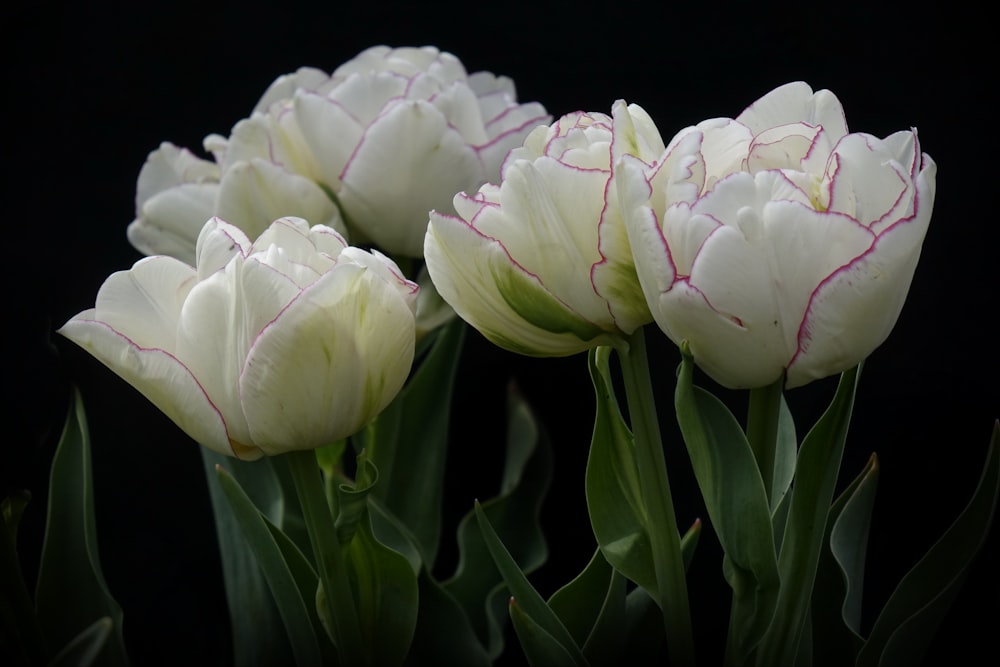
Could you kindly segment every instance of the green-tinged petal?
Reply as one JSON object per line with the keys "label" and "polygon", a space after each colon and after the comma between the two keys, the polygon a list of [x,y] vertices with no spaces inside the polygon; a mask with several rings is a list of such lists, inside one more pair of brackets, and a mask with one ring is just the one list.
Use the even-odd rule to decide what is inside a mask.
{"label": "green-tinged petal", "polygon": [[240,395],[254,443],[272,455],[293,448],[317,448],[354,433],[384,408],[400,389],[409,372],[414,352],[414,314],[395,288],[373,272],[352,264],[342,264],[331,270],[292,301],[271,324],[263,329],[250,350],[239,379]]}
{"label": "green-tinged petal", "polygon": [[460,219],[432,213],[425,244],[425,257],[430,275],[442,296],[462,318],[471,324],[497,345],[516,352],[537,356],[563,356],[577,353],[599,343],[606,334],[555,298],[537,279],[514,262],[500,241],[485,236]]}
{"label": "green-tinged petal", "polygon": [[95,320],[93,311],[86,311],[66,323],[58,332],[82,347],[141,393],[198,443],[220,453],[248,459],[257,458],[261,455],[256,449],[240,447],[238,443],[231,443],[223,415],[212,401],[199,381],[186,366],[166,350],[138,346],[126,336],[103,322]]}

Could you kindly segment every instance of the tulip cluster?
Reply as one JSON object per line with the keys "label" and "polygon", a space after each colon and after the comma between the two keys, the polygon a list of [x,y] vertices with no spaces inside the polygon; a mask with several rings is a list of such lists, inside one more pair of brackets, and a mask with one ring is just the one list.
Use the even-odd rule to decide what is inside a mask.
{"label": "tulip cluster", "polygon": [[203,142],[215,161],[204,160],[167,142],[151,153],[140,173],[136,199],[136,218],[127,230],[130,242],[144,254],[169,254],[191,263],[199,229],[209,217],[218,216],[255,238],[278,216],[295,216],[348,233],[353,244],[373,243],[394,256],[420,257],[428,209],[447,207],[453,195],[498,177],[501,160],[536,124],[550,120],[540,103],[518,104],[512,80],[483,71],[469,75],[457,57],[432,47],[392,49],[380,46],[369,48],[328,75],[312,67],[279,77],[265,92],[249,117],[236,123],[229,137],[211,134]]}
{"label": "tulip cluster", "polygon": [[[166,142],[150,155],[139,176],[130,242],[149,256],[106,280],[95,303],[58,330],[135,387],[208,451],[253,462],[211,459],[214,506],[233,614],[267,586],[274,599],[254,608],[270,620],[235,619],[237,655],[288,645],[299,664],[491,663],[502,649],[502,583],[514,594],[507,609],[532,663],[636,662],[647,643],[630,641],[643,633],[664,638],[672,664],[690,664],[695,654],[685,574],[702,524],[685,531],[674,515],[646,351],[645,326],[654,323],[681,350],[674,408],[699,488],[724,556],[723,574],[733,590],[726,664],[790,664],[812,650],[872,664],[897,660],[904,636],[933,622],[905,601],[949,599],[976,547],[955,538],[946,548],[960,555],[926,566],[944,574],[913,578],[864,640],[846,598],[860,584],[876,466],[871,464],[833,500],[861,363],[888,337],[903,307],[934,206],[936,167],[911,129],[882,138],[850,131],[835,95],[800,82],[777,87],[734,118],[709,118],[666,139],[643,108],[618,100],[609,113],[575,111],[553,121],[539,103],[518,104],[511,80],[485,72],[468,75],[456,57],[433,48],[373,47],[331,73],[305,68],[277,79],[229,136],[207,136],[208,161]],[[454,577],[436,579],[449,407],[464,325],[454,313],[498,346],[531,357],[587,355],[598,402],[586,476],[588,510],[599,549],[585,572],[546,602],[523,575],[546,551],[534,515],[548,486],[548,462],[530,412],[515,401],[502,494],[476,507],[457,529],[461,555]],[[782,392],[837,373],[842,378],[828,411],[800,443]],[[751,390],[746,427],[692,380],[695,364],[723,387]],[[825,601],[844,612],[825,627],[813,620]],[[969,521],[984,535],[992,514],[983,510]],[[998,494],[985,483],[974,498],[984,506]],[[823,577],[846,583],[847,593],[815,584]],[[621,383],[612,379],[611,354],[618,354]],[[240,475],[261,494],[252,500],[240,485]],[[860,555],[838,553],[844,543],[862,546]],[[419,637],[446,627],[447,639]],[[995,451],[986,468],[1000,477]]]}

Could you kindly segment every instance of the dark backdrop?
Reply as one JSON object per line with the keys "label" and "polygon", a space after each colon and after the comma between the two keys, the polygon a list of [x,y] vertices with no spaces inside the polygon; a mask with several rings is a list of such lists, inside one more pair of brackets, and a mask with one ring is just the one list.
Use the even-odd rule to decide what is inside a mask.
{"label": "dark backdrop", "polygon": [[[852,476],[875,450],[883,466],[869,558],[866,609],[879,609],[897,581],[964,506],[979,476],[993,420],[1000,415],[1000,362],[994,322],[998,303],[996,194],[990,94],[996,80],[985,16],[961,15],[957,3],[885,7],[801,2],[785,8],[710,3],[462,3],[431,10],[428,3],[300,3],[288,0],[271,7],[259,2],[57,5],[5,9],[3,215],[12,234],[3,264],[14,306],[5,317],[3,491],[28,487],[37,497],[25,516],[22,548],[26,569],[32,577],[44,514],[47,471],[72,383],[83,391],[94,445],[94,476],[101,556],[109,586],[124,608],[126,640],[136,665],[175,664],[192,655],[228,660],[227,620],[207,494],[197,447],[128,385],[52,331],[77,312],[91,306],[103,278],[140,258],[125,239],[125,226],[133,217],[135,179],[147,153],[165,139],[197,150],[208,132],[228,133],[275,77],[305,64],[329,70],[371,44],[434,45],[460,56],[470,72],[483,69],[514,77],[522,100],[539,100],[556,116],[579,109],[607,112],[618,97],[645,107],[665,135],[711,116],[731,116],[775,86],[798,78],[839,95],[851,129],[881,135],[916,125],[924,148],[939,164],[937,203],[908,301],[893,334],[866,364],[844,465]],[[583,476],[593,402],[584,358],[533,360],[502,353],[471,331],[457,391],[447,499],[450,521],[497,490],[505,384],[514,378],[534,406],[555,445],[555,480],[542,517],[550,538],[551,562],[533,577],[546,595],[583,567],[593,547],[583,497]],[[993,649],[1000,611],[995,530],[932,648],[931,663]],[[728,608],[717,545],[707,536],[691,573],[696,626],[706,634],[724,626]],[[703,516],[669,409],[662,423],[680,522]],[[660,402],[669,408],[677,351],[654,328],[649,335]],[[788,394],[803,431],[833,393],[833,379]],[[741,396],[722,393],[740,410]]]}

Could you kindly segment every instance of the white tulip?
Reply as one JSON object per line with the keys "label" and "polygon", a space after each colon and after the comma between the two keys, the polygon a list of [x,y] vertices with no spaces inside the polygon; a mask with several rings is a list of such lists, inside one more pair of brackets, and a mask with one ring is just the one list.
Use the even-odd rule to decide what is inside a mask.
{"label": "white tulip", "polygon": [[236,123],[228,137],[215,134],[206,137],[203,147],[215,157],[215,164],[166,144],[151,154],[140,174],[135,219],[129,228],[129,240],[145,254],[169,254],[192,264],[195,239],[203,221],[213,214],[235,224],[253,239],[276,217],[295,216],[351,234],[352,243],[371,243],[396,256],[420,257],[429,210],[450,211],[455,192],[472,192],[485,182],[498,180],[502,159],[536,126],[552,120],[539,103],[518,104],[512,80],[486,72],[468,73],[455,56],[432,47],[393,49],[381,45],[366,50],[328,75],[319,69],[305,67],[276,79],[262,96],[250,117]]}
{"label": "white tulip", "polygon": [[792,83],[772,91],[735,119],[713,119],[679,132],[652,166],[625,156],[618,170],[617,182],[638,275],[650,309],[659,327],[676,343],[687,341],[697,363],[718,382],[732,388],[762,387],[786,375],[786,387],[794,387],[851,368],[884,342],[902,309],[934,205],[936,165],[930,157],[921,153],[915,131],[902,131],[881,140],[868,134],[849,134],[839,101],[828,90],[815,93],[804,83]]}
{"label": "white tulip", "polygon": [[245,459],[322,446],[357,432],[389,403],[403,385],[413,361],[417,286],[404,278],[394,263],[381,255],[351,248],[333,228],[308,225],[305,220],[289,218],[274,221],[253,244],[240,229],[215,218],[207,222],[198,238],[196,268],[168,256],[148,257],[109,277],[98,292],[96,307],[76,315],[59,330],[135,387],[196,441],[215,451]]}
{"label": "white tulip", "polygon": [[636,277],[612,179],[612,160],[624,150],[636,151],[640,159],[661,153],[663,144],[643,109],[617,102],[612,116],[579,112],[566,115],[553,124],[537,128],[506,158],[501,185],[486,184],[474,195],[459,194],[454,201],[458,216],[432,211],[424,248],[428,270],[442,297],[466,320],[497,345],[519,353],[538,356],[565,356],[626,337],[651,318]]}

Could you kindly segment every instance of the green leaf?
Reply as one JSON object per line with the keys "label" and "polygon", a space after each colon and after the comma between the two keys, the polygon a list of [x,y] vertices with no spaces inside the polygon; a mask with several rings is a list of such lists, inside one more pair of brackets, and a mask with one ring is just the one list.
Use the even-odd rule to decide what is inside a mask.
{"label": "green leaf", "polygon": [[99,562],[95,521],[89,437],[82,399],[78,391],[74,390],[72,405],[51,465],[47,522],[36,589],[36,612],[43,636],[50,645],[65,646],[99,619],[109,617],[113,624],[112,634],[104,644],[99,657],[101,664],[126,665],[128,660],[121,632],[123,615],[121,609],[108,590]]}
{"label": "green leaf", "polygon": [[284,631],[280,615],[253,552],[250,548],[216,472],[217,466],[225,466],[250,499],[254,506],[275,525],[281,525],[285,512],[286,499],[270,458],[249,462],[222,455],[203,447],[199,447],[207,480],[218,542],[231,629],[234,663],[251,667],[268,667],[275,664],[290,664],[293,659],[292,648]]}
{"label": "green leaf", "polygon": [[389,511],[398,518],[417,539],[423,561],[432,569],[440,543],[443,481],[448,444],[448,431],[454,382],[467,325],[458,317],[434,333],[435,339],[430,350],[398,396],[376,420],[366,444],[371,459],[380,472],[382,482],[373,492]]}
{"label": "green leaf", "polygon": [[59,652],[49,664],[49,667],[87,667],[94,663],[111,634],[114,625],[112,619],[107,616],[99,619],[85,629]]}
{"label": "green leaf", "polygon": [[515,631],[529,664],[533,667],[572,667],[580,664],[569,651],[544,628],[525,612],[513,596],[509,602],[509,614],[512,620]]}
{"label": "green leaf", "polygon": [[622,665],[648,665],[665,663],[662,651],[665,637],[661,610],[645,589],[636,587],[626,595],[626,626],[624,634],[624,647],[620,658],[616,663]]}
{"label": "green leaf", "polygon": [[773,621],[760,646],[757,656],[758,664],[792,664],[797,654],[799,642],[808,617],[810,601],[825,533],[825,528],[839,472],[861,366],[843,373],[836,393],[829,407],[806,436],[800,448],[796,465],[795,478],[779,560],[781,587]]}
{"label": "green leaf", "polygon": [[632,435],[625,423],[615,397],[609,369],[610,348],[596,348],[591,351],[588,357],[590,372],[597,398],[595,425],[586,471],[586,497],[592,527],[600,548],[608,562],[626,577],[644,588],[656,599],[658,593],[647,519],[643,504]]}
{"label": "green leaf", "polygon": [[550,597],[548,604],[567,628],[589,662],[595,665],[613,665],[619,663],[627,624],[626,607],[626,578],[610,566],[598,548],[584,571]]}
{"label": "green leaf", "polygon": [[[482,503],[483,511],[512,554],[522,571],[530,572],[542,565],[547,557],[547,548],[539,523],[541,505],[549,486],[552,466],[550,445],[544,432],[540,430],[528,405],[512,387],[508,393],[507,450],[500,494]],[[502,579],[482,538],[475,512],[470,512],[460,522],[457,532],[459,559],[454,575],[442,585],[462,608],[491,659],[498,657],[503,647],[503,627],[507,614],[507,602]]]}
{"label": "green leaf", "polygon": [[220,466],[216,468],[222,490],[230,504],[234,517],[255,557],[277,607],[297,665],[321,665],[322,654],[312,616],[284,554],[266,520],[231,474]]}
{"label": "green leaf", "polygon": [[37,620],[34,606],[25,581],[15,546],[18,520],[30,496],[27,491],[22,491],[15,496],[4,499],[0,513],[0,579],[0,657],[5,657],[14,664],[43,664],[47,662],[48,653]]}
{"label": "green leaf", "polygon": [[778,508],[789,492],[794,476],[798,443],[794,421],[783,395],[780,400],[774,469],[769,505],[773,516],[778,513]]}
{"label": "green leaf", "polygon": [[[419,574],[419,606],[416,627],[412,644],[405,664],[414,667],[423,667],[427,665],[460,665],[464,667],[489,667],[492,663],[491,658],[477,636],[468,617],[456,599],[451,595],[424,570]],[[445,633],[441,628],[448,628]]]}
{"label": "green leaf", "polygon": [[490,524],[480,504],[476,502],[475,509],[478,522],[485,544],[512,596],[512,602],[516,601],[518,607],[532,623],[528,625],[528,630],[536,624],[544,633],[531,633],[532,641],[544,641],[547,637],[562,647],[570,659],[569,663],[562,664],[581,665],[588,664],[580,649],[558,617],[529,582]]}
{"label": "green leaf", "polygon": [[[567,629],[578,646],[584,646],[600,615],[614,571],[598,548],[581,573],[554,593],[548,600],[549,606]],[[624,604],[624,589],[621,597]]]}
{"label": "green leaf", "polygon": [[369,657],[371,664],[380,666],[401,665],[409,650],[417,620],[418,608],[418,589],[417,576],[406,557],[375,540],[367,511],[357,523],[357,527],[350,542],[344,550],[344,561],[355,598],[365,654]]}
{"label": "green leaf", "polygon": [[821,553],[811,604],[812,648],[815,665],[834,667],[853,664],[863,642],[861,635],[861,611],[864,570],[871,516],[875,498],[879,471],[877,457],[873,454],[861,472],[836,500],[830,510],[826,531],[825,547]]}
{"label": "green leaf", "polygon": [[675,395],[677,418],[707,510],[724,552],[723,572],[733,591],[730,634],[727,644],[727,659],[741,665],[750,654],[768,627],[778,593],[779,579],[772,532],[769,499],[753,453],[742,429],[735,418],[718,398],[692,384],[694,361],[682,344],[682,359]]}
{"label": "green leaf", "polygon": [[969,503],[944,534],[903,578],[885,605],[858,657],[858,667],[906,665],[919,663],[963,582],[970,563],[982,546],[990,529],[1000,493],[1000,422],[995,422],[982,475]]}

